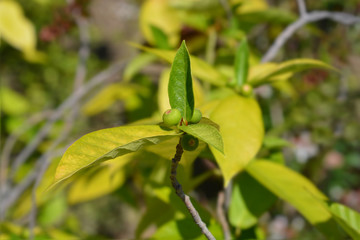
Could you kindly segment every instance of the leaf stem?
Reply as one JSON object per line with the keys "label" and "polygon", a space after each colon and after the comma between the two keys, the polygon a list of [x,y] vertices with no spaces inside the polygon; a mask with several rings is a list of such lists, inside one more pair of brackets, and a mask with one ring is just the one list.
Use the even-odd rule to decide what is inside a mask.
{"label": "leaf stem", "polygon": [[171,172],[170,178],[171,180],[172,185],[175,190],[176,194],[180,197],[186,206],[193,218],[195,222],[199,227],[204,235],[206,236],[208,240],[216,240],[214,236],[212,234],[208,229],[206,225],[201,219],[200,215],[199,214],[191,202],[189,196],[185,194],[183,190],[181,185],[176,178],[177,172],[177,167],[181,159],[183,153],[183,149],[181,145],[181,137],[180,140],[176,147],[176,152],[174,158],[172,159]]}

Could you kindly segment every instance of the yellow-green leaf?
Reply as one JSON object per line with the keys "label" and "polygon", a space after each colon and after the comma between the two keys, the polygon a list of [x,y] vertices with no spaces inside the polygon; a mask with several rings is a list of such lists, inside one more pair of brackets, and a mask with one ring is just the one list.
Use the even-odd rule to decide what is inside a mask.
{"label": "yellow-green leaf", "polygon": [[217,128],[210,124],[202,122],[200,122],[196,124],[189,124],[188,126],[184,125],[177,127],[181,130],[200,139],[216,149],[222,153],[224,152],[223,140],[219,131]]}
{"label": "yellow-green leaf", "polygon": [[283,165],[264,160],[258,160],[254,161],[246,167],[246,171],[263,185],[276,195],[278,196],[292,205],[312,224],[319,228],[323,232],[332,238],[328,239],[342,239],[340,236],[336,226],[337,224],[333,221],[331,212],[325,201],[327,201],[327,197],[316,188],[316,186],[304,177]]}
{"label": "yellow-green leaf", "polygon": [[209,118],[220,126],[220,130],[224,145],[224,155],[212,146],[210,148],[215,157],[216,160],[219,165],[224,177],[224,184],[227,185],[233,176],[242,171],[247,164],[252,160],[260,148],[263,140],[264,132],[261,111],[256,101],[251,98],[246,98],[235,95],[222,100],[211,114]]}
{"label": "yellow-green leaf", "polygon": [[25,97],[10,89],[2,86],[0,92],[1,90],[2,104],[2,111],[7,114],[12,115],[21,115],[28,112],[30,109],[30,104],[28,100]]}
{"label": "yellow-green leaf", "polygon": [[[190,56],[191,65],[192,73],[193,75],[203,81],[208,82],[214,85],[219,86],[225,86],[228,80],[228,78],[212,66],[207,63],[199,58],[198,58],[194,56]],[[175,51],[165,50],[156,49],[142,46],[134,43],[130,43],[132,46],[153,54],[169,62],[170,63],[172,63],[176,53]]]}
{"label": "yellow-green leaf", "polygon": [[[280,64],[271,63],[267,63],[260,65],[262,71],[257,70],[255,74],[252,68],[251,73],[249,79],[249,83],[254,86],[258,86],[262,84],[274,82],[278,80],[288,79],[293,74],[305,70],[318,68],[330,70],[337,71],[335,68],[321,61],[312,59],[295,59],[293,60],[286,61]],[[281,77],[285,75],[285,78]]]}
{"label": "yellow-green leaf", "polygon": [[150,26],[154,26],[159,29],[166,35],[170,45],[174,48],[178,43],[180,38],[181,24],[180,20],[178,19],[176,11],[172,8],[168,6],[168,0],[146,0],[142,5],[139,18],[140,28],[146,39],[148,41],[152,44],[155,44],[155,40]]}
{"label": "yellow-green leaf", "polygon": [[106,160],[113,159],[126,154],[140,150],[144,146],[157,144],[165,140],[179,135],[179,133],[173,130],[162,128],[157,125],[144,125],[142,126],[124,126],[113,128],[104,129],[90,133],[82,137],[69,147],[62,158],[56,170],[54,184],[56,184],[68,178],[83,169]]}
{"label": "yellow-green leaf", "polygon": [[83,175],[79,176],[72,184],[69,189],[68,196],[68,200],[70,204],[74,204],[91,200],[110,193],[118,188],[125,182],[126,176],[123,166],[131,160],[131,154],[129,154],[103,163],[101,167],[92,169]]}
{"label": "yellow-green leaf", "polygon": [[341,204],[335,203],[334,202],[331,206],[331,211],[333,214],[335,219],[346,232],[354,239],[360,239],[360,213],[352,209]]}
{"label": "yellow-green leaf", "polygon": [[86,115],[94,115],[99,113],[109,108],[113,104],[117,101],[121,100],[125,102],[126,109],[135,109],[141,106],[141,100],[139,96],[149,94],[149,89],[139,85],[128,83],[115,83],[107,86],[101,90],[92,98],[85,104],[82,110]]}
{"label": "yellow-green leaf", "polygon": [[26,59],[30,61],[38,62],[44,60],[44,54],[37,51],[36,48],[36,35],[34,27],[30,20],[29,20],[24,16],[23,11],[20,4],[15,1],[9,0],[2,0],[0,3],[0,37],[14,47],[20,50],[24,53]]}

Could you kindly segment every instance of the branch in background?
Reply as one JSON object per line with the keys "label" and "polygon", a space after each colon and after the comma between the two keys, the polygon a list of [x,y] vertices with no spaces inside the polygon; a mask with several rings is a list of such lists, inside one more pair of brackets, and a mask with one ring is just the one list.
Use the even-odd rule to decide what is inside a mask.
{"label": "branch in background", "polygon": [[305,0],[297,0],[297,4],[299,9],[300,16],[303,16],[307,14],[307,10],[306,7]]}
{"label": "branch in background", "polygon": [[[52,111],[46,110],[46,111],[38,113],[32,116],[19,128],[15,131],[6,139],[0,158],[1,159],[0,166],[1,175],[0,183],[1,185],[5,182],[7,178],[7,172],[11,153],[14,147],[16,142],[21,135],[23,134],[29,129],[48,118],[53,114]],[[4,190],[2,187],[4,186],[0,185],[2,190]]]}
{"label": "branch in background", "polygon": [[[360,17],[355,16],[351,14],[339,12],[317,11],[312,11],[314,12],[304,14],[296,21],[285,28],[283,32],[277,37],[275,41],[262,58],[261,62],[268,62],[273,60],[277,54],[280,49],[293,34],[299,29],[305,25],[309,23],[318,21],[328,19],[338,22],[345,25],[349,25],[357,23],[360,23]],[[302,7],[299,6],[301,12],[305,9],[301,10]],[[304,1],[297,1],[302,3]]]}
{"label": "branch in background", "polygon": [[181,159],[183,153],[183,149],[181,145],[181,137],[180,140],[176,147],[176,153],[172,161],[171,169],[171,173],[170,177],[172,185],[175,190],[176,194],[180,197],[186,206],[193,218],[195,222],[199,227],[204,235],[210,240],[215,240],[214,236],[212,234],[208,229],[206,225],[201,219],[200,215],[199,214],[192,204],[190,200],[189,196],[184,193],[181,184],[177,181],[176,177],[177,173],[177,167]]}
{"label": "branch in background", "polygon": [[[42,163],[38,174],[36,178],[35,183],[32,189],[31,199],[32,204],[29,219],[30,239],[34,239],[34,229],[36,225],[37,208],[36,201],[36,191],[47,169],[51,162],[51,156],[52,152],[56,149],[58,145],[66,139],[73,128],[75,120],[79,112],[80,107],[78,101],[74,103],[74,104],[68,117],[65,122],[65,125],[60,135],[51,145],[44,155],[38,161]],[[80,41],[79,58],[79,62],[77,66],[74,82],[74,92],[79,88],[83,86],[86,77],[87,69],[86,64],[90,54],[90,40],[88,22],[86,18],[82,17],[79,11],[74,10],[72,14],[79,30]]]}
{"label": "branch in background", "polygon": [[[17,159],[18,161],[21,160],[18,166],[20,166],[32,153],[36,148],[41,141],[47,136],[52,127],[54,122],[61,118],[64,113],[69,109],[85,95],[91,91],[91,90],[99,85],[104,82],[104,81],[117,75],[122,71],[125,65],[125,61],[121,61],[112,65],[106,69],[96,75],[92,78],[82,87],[75,92],[69,97],[55,110],[53,114],[48,121],[44,126],[38,133],[30,144],[21,152],[21,156],[19,155]],[[11,207],[15,202],[28,187],[32,184],[39,172],[41,168],[34,168],[34,170],[27,175],[22,182],[15,187],[9,190],[1,196],[0,207],[0,216],[5,214],[9,207]],[[16,172],[13,168],[14,174]]]}
{"label": "branch in background", "polygon": [[54,113],[47,122],[40,130],[29,145],[27,145],[15,159],[12,167],[11,174],[12,178],[19,167],[21,166],[36,149],[41,142],[49,133],[52,128],[53,124],[62,117],[65,112],[73,107],[73,105],[77,102],[85,95],[94,88],[101,84],[105,80],[110,78],[116,75],[123,69],[124,65],[124,61],[122,61],[112,65],[105,70],[101,72],[95,76],[82,87],[76,91],[61,104],[54,112]]}
{"label": "branch in background", "polygon": [[217,204],[216,212],[217,212],[218,219],[222,227],[222,228],[224,235],[224,240],[230,240],[231,238],[231,233],[229,225],[227,221],[227,218],[225,213],[225,209],[226,195],[224,190],[223,190],[218,193]]}

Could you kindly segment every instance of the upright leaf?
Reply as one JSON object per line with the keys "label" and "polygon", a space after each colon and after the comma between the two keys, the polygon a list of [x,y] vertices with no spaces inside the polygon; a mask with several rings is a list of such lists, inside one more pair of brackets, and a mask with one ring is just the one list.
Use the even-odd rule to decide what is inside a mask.
{"label": "upright leaf", "polygon": [[354,239],[360,239],[360,213],[354,210],[343,205],[337,203],[333,203],[331,206],[331,211],[333,214],[335,219],[346,232]]}
{"label": "upright leaf", "polygon": [[168,89],[169,101],[172,108],[176,108],[181,112],[184,119],[185,120],[189,121],[193,115],[194,107],[194,97],[192,83],[191,70],[190,63],[190,59],[188,51],[186,47],[185,41],[184,40],[180,47],[175,56],[171,69],[169,82]]}
{"label": "upright leaf", "polygon": [[224,177],[224,182],[226,186],[234,175],[240,172],[255,156],[259,149],[262,143],[264,132],[261,112],[257,102],[253,99],[235,95],[223,99],[212,112],[209,118],[219,125],[224,145],[224,155],[212,146],[210,148],[215,157],[216,160],[219,165]]}
{"label": "upright leaf", "polygon": [[168,39],[165,33],[159,28],[154,25],[152,25],[150,26],[155,42],[156,46],[162,49],[170,49],[171,47],[168,42]]}
{"label": "upright leaf", "polygon": [[[193,69],[192,68],[193,75],[203,81],[208,82],[217,86],[225,86],[227,82],[228,78],[223,74],[215,68],[203,60],[194,56],[190,56]],[[149,53],[153,54],[167,61],[167,62],[172,63],[173,60],[175,55],[175,51],[155,49],[155,48],[144,47],[144,46],[134,43],[128,43],[132,46],[145,51]]]}
{"label": "upright leaf", "polygon": [[332,215],[329,208],[326,203],[327,197],[316,188],[316,186],[303,176],[284,166],[270,161],[262,160],[253,161],[253,162],[246,167],[246,171],[263,185],[276,195],[293,205],[310,223],[314,225],[331,239],[343,239],[338,230],[336,222],[332,219]]}
{"label": "upright leaf", "polygon": [[235,60],[235,85],[237,86],[241,86],[246,83],[248,74],[249,64],[249,51],[247,41],[245,38],[240,44],[237,50]]}
{"label": "upright leaf", "polygon": [[163,129],[157,125],[144,125],[142,126],[125,126],[100,130],[88,134],[82,137],[69,147],[63,156],[56,170],[54,184],[56,184],[68,178],[83,169],[106,160],[113,159],[123,155],[137,151],[144,146],[157,144],[170,138],[179,135],[175,130]]}

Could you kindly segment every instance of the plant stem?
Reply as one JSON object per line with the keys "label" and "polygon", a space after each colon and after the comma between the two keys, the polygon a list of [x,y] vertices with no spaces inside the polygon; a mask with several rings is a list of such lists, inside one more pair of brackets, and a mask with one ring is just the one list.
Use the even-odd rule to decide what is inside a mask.
{"label": "plant stem", "polygon": [[174,158],[172,159],[171,172],[170,178],[172,183],[173,188],[174,188],[176,193],[182,200],[186,206],[193,218],[195,222],[200,228],[203,234],[210,240],[216,240],[214,236],[212,234],[208,229],[206,225],[201,219],[200,215],[199,214],[191,202],[189,196],[184,193],[181,184],[177,181],[176,177],[177,171],[177,167],[181,159],[183,153],[183,149],[181,145],[181,138],[176,148],[176,152]]}

